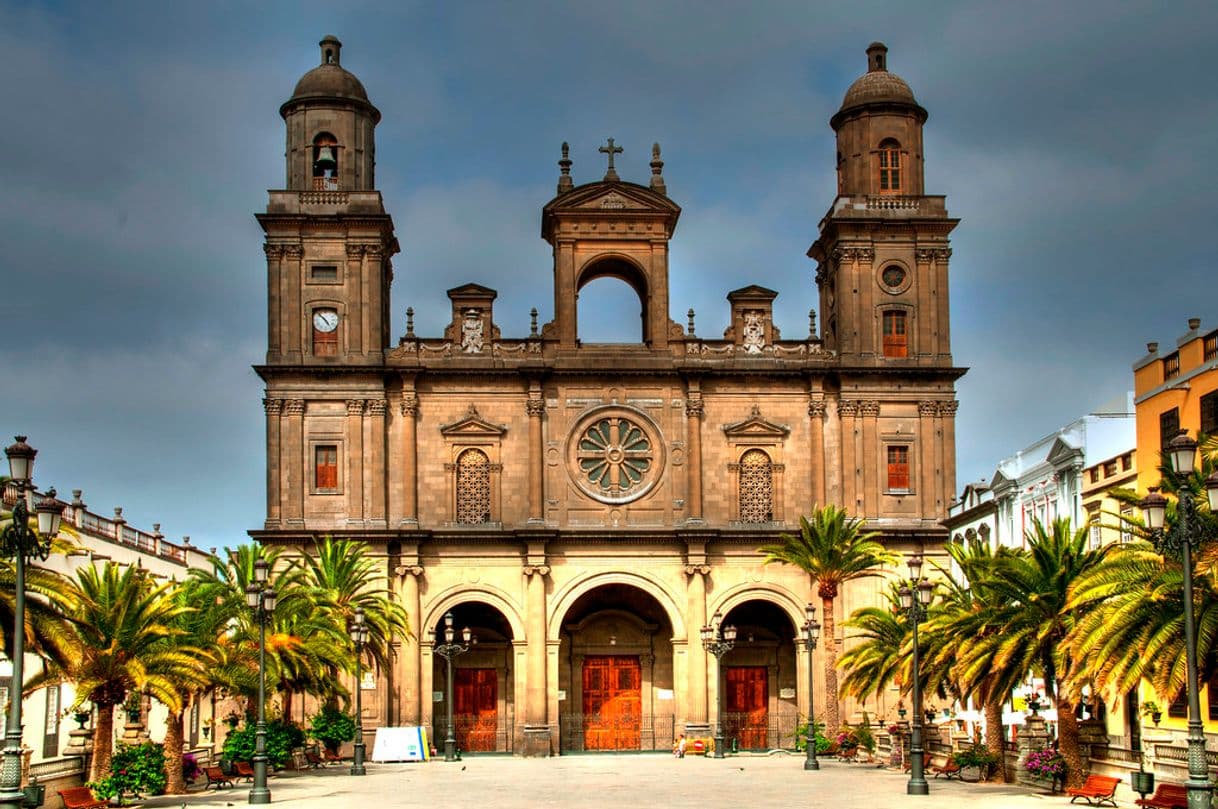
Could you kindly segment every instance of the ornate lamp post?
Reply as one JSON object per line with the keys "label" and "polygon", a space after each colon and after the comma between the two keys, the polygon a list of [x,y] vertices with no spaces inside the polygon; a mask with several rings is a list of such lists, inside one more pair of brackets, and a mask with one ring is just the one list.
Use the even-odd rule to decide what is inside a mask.
{"label": "ornate lamp post", "polygon": [[[44,561],[49,555],[51,542],[58,532],[65,505],[57,500],[55,489],[49,489],[45,496],[37,499],[32,481],[32,466],[37,451],[25,443],[25,436],[16,436],[16,442],[4,450],[9,464],[10,481],[4,492],[4,501],[11,509],[12,521],[0,537],[0,553],[14,560],[15,574],[15,598],[10,703],[0,775],[0,806],[16,809],[23,806],[26,796],[21,787],[22,733],[22,698],[25,627],[25,566],[34,556]],[[29,529],[30,509],[37,513],[38,530]]]}
{"label": "ornate lamp post", "polygon": [[714,656],[717,662],[716,671],[719,686],[716,690],[716,723],[714,741],[714,758],[719,759],[724,758],[723,743],[724,745],[722,705],[722,657],[734,647],[737,634],[736,626],[732,625],[722,626],[722,613],[717,610],[712,617],[712,623],[702,627],[700,633],[704,649]]}
{"label": "ornate lamp post", "polygon": [[249,804],[266,804],[271,802],[271,794],[267,784],[267,773],[265,701],[265,627],[270,621],[276,605],[277,595],[274,589],[268,586],[269,563],[261,558],[254,562],[254,581],[246,588],[246,600],[259,626],[259,636],[258,707],[255,740],[255,753],[253,759],[254,779],[248,800]]}
{"label": "ornate lamp post", "polygon": [[361,776],[366,774],[365,761],[365,746],[362,722],[362,689],[361,676],[362,653],[369,637],[369,630],[366,623],[364,610],[360,607],[356,607],[350,631],[356,654],[356,680],[355,684],[356,698],[355,740],[353,754],[353,763],[349,774]]}
{"label": "ornate lamp post", "polygon": [[907,562],[910,573],[910,581],[899,589],[899,595],[902,608],[906,609],[912,628],[912,686],[913,716],[910,753],[911,773],[907,785],[907,795],[929,795],[929,787],[924,775],[924,752],[922,746],[922,731],[923,715],[919,668],[918,623],[926,617],[926,608],[931,600],[934,585],[920,576],[924,559],[919,555],[913,555]]}
{"label": "ornate lamp post", "polygon": [[813,703],[815,672],[813,664],[813,653],[816,648],[820,634],[821,626],[815,619],[815,609],[812,603],[807,603],[805,611],[807,619],[802,628],[803,633],[802,638],[808,654],[809,675],[808,688],[808,727],[804,770],[819,770],[819,764],[816,753],[815,727]]}
{"label": "ornate lamp post", "polygon": [[[1177,491],[1177,519],[1171,530],[1165,529],[1167,499],[1154,487],[1140,503],[1155,546],[1163,555],[1179,553],[1182,559],[1183,577],[1184,622],[1187,668],[1188,724],[1187,738],[1188,758],[1187,800],[1189,809],[1208,809],[1211,800],[1199,699],[1196,633],[1194,622],[1192,551],[1205,540],[1212,539],[1204,522],[1198,512],[1198,505],[1187,481],[1188,475],[1193,471],[1197,443],[1182,432],[1168,443],[1166,454],[1180,484]],[[1204,482],[1211,512],[1218,514],[1218,471],[1214,471]]]}
{"label": "ornate lamp post", "polygon": [[447,686],[446,695],[447,731],[445,741],[445,762],[456,762],[456,743],[454,733],[453,706],[453,658],[468,651],[473,641],[471,631],[468,626],[461,630],[462,642],[455,642],[454,618],[450,611],[444,615],[444,643],[435,644],[433,651],[445,658],[447,665]]}

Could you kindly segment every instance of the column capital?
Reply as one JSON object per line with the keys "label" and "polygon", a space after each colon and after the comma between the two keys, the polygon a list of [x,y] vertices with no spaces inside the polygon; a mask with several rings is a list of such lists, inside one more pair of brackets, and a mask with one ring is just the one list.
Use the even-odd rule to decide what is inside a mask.
{"label": "column capital", "polygon": [[918,412],[920,417],[929,417],[937,415],[938,411],[938,403],[932,400],[923,400],[918,402]]}
{"label": "column capital", "polygon": [[687,564],[684,568],[684,573],[688,576],[692,577],[696,575],[704,576],[709,575],[711,567],[707,564]]}
{"label": "column capital", "polygon": [[859,402],[859,410],[862,416],[867,417],[877,417],[879,413],[880,403],[875,400],[864,400]]}
{"label": "column capital", "polygon": [[349,259],[358,259],[365,253],[365,246],[361,244],[345,244],[346,254]]}
{"label": "column capital", "polygon": [[539,398],[529,398],[526,403],[526,412],[529,417],[534,417],[539,418],[545,414],[545,403],[543,399]]}
{"label": "column capital", "polygon": [[284,412],[288,415],[301,415],[304,413],[305,405],[305,399],[284,399]]}
{"label": "column capital", "polygon": [[373,260],[380,259],[385,253],[384,248],[378,244],[363,245],[364,254]]}
{"label": "column capital", "polygon": [[941,416],[954,417],[959,407],[959,402],[956,400],[939,402],[938,413]]}
{"label": "column capital", "polygon": [[298,244],[283,245],[284,255],[290,259],[299,260],[303,255],[303,247]]}
{"label": "column capital", "polygon": [[399,565],[394,568],[395,574],[400,578],[405,578],[408,576],[419,577],[423,574],[424,568],[420,565]]}
{"label": "column capital", "polygon": [[841,417],[854,417],[858,415],[861,403],[857,400],[848,400],[844,399],[839,402],[838,411]]}
{"label": "column capital", "polygon": [[826,403],[822,396],[810,399],[808,406],[808,415],[815,418],[824,416],[826,412]]}
{"label": "column capital", "polygon": [[265,413],[268,415],[279,415],[283,407],[284,400],[275,398],[264,398],[263,402]]}
{"label": "column capital", "polygon": [[264,252],[268,258],[280,258],[284,253],[284,246],[280,244],[264,244]]}
{"label": "column capital", "polygon": [[347,399],[346,404],[347,416],[359,416],[363,415],[365,408],[365,400],[361,399]]}
{"label": "column capital", "polygon": [[373,399],[365,401],[367,408],[366,413],[371,416],[384,416],[387,408],[387,401],[384,399]]}
{"label": "column capital", "polygon": [[412,393],[403,393],[400,400],[400,411],[402,415],[406,415],[413,416],[417,414],[419,405],[418,397]]}
{"label": "column capital", "polygon": [[542,565],[524,565],[521,570],[526,577],[532,577],[534,574],[543,577],[550,575],[550,565],[540,564]]}
{"label": "column capital", "polygon": [[690,398],[685,400],[685,411],[687,418],[702,418],[704,414],[704,401],[700,398]]}

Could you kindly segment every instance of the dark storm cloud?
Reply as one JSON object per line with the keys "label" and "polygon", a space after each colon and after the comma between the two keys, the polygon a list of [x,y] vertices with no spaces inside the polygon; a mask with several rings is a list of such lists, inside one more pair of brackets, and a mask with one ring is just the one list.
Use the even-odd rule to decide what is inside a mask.
{"label": "dark storm cloud", "polygon": [[[550,250],[538,237],[539,209],[553,192],[559,142],[571,141],[577,182],[599,179],[605,165],[596,148],[609,135],[626,147],[618,168],[625,179],[646,181],[651,142],[662,142],[670,195],[685,209],[672,247],[671,317],[681,323],[692,306],[700,334],[714,336],[727,324],[726,292],[752,282],[779,290],[775,316],[785,336],[803,335],[816,297],[806,250],[833,195],[832,134],[826,123],[850,82],[864,70],[867,42],[886,40],[892,69],[907,79],[931,116],[926,129],[927,192],[947,194],[949,210],[964,220],[953,237],[952,296],[955,360],[973,368],[960,384],[959,481],[989,475],[996,461],[1131,386],[1130,365],[1149,340],[1172,341],[1194,314],[1214,326],[1218,311],[1207,294],[1214,250],[1212,144],[1218,104],[1204,59],[1218,24],[1212,3],[745,3],[624,1],[619,3],[169,4],[0,4],[6,19],[0,43],[16,76],[5,97],[12,114],[0,130],[6,192],[0,199],[4,292],[0,305],[11,338],[0,343],[0,372],[11,380],[0,423],[40,447],[38,479],[80,488],[98,512],[121,504],[136,525],[160,520],[170,537],[188,533],[203,545],[233,543],[262,520],[263,474],[260,384],[249,369],[265,341],[264,264],[253,214],[282,182],[283,131],[277,112],[299,75],[316,64],[319,36],[332,32],[344,40],[343,64],[358,74],[385,117],[378,129],[378,179],[401,240],[392,305],[394,334],[404,331],[405,308],[415,306],[417,333],[439,333],[449,287],[472,280],[500,290],[495,312],[505,335],[526,334],[530,307],[550,318]],[[637,322],[637,303],[588,291],[580,311],[601,334]]]}

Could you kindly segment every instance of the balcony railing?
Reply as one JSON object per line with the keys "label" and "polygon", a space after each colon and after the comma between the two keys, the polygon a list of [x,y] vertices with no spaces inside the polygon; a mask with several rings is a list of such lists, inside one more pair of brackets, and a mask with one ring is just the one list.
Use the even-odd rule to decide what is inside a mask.
{"label": "balcony railing", "polygon": [[886,210],[908,212],[915,212],[919,209],[921,198],[913,196],[888,195],[868,196],[866,200],[866,210]]}

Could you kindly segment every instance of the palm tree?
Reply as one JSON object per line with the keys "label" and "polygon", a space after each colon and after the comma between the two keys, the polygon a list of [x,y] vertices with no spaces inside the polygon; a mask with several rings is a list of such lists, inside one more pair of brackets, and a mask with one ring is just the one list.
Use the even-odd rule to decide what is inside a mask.
{"label": "palm tree", "polygon": [[844,653],[837,663],[846,672],[841,682],[841,692],[861,700],[873,695],[878,695],[893,682],[903,687],[908,680],[910,661],[909,641],[911,636],[907,613],[900,607],[898,587],[894,582],[885,594],[888,604],[884,607],[867,607],[855,610],[844,624],[846,628],[860,630],[851,638],[860,640]]}
{"label": "palm tree", "polygon": [[838,652],[834,613],[835,602],[842,584],[852,580],[883,575],[881,567],[897,563],[898,557],[877,541],[878,532],[864,532],[865,520],[849,517],[845,510],[828,505],[814,511],[810,518],[801,517],[799,535],[781,534],[780,542],[765,545],[758,549],[767,564],[775,562],[792,565],[806,572],[817,584],[817,593],[822,602],[825,644],[824,670],[828,700],[826,715],[827,728],[836,730],[840,725],[840,702],[836,672]]}
{"label": "palm tree", "polygon": [[78,693],[98,707],[91,777],[93,781],[109,775],[113,736],[113,710],[132,691],[146,692],[173,710],[180,710],[179,688],[183,682],[202,681],[200,662],[202,650],[166,641],[182,633],[174,624],[191,608],[175,601],[172,581],[157,585],[143,569],[133,566],[122,568],[109,560],[101,569],[90,565],[79,568],[56,603],[73,625],[76,646],[72,659],[51,665],[27,683],[28,690],[63,682],[74,682]]}
{"label": "palm tree", "polygon": [[1074,531],[1068,518],[1058,518],[1048,528],[1038,520],[1026,534],[1027,553],[1003,555],[996,560],[985,584],[992,590],[992,601],[983,612],[991,633],[974,638],[960,650],[960,665],[967,671],[976,671],[987,665],[993,670],[983,679],[991,693],[1009,693],[1034,671],[1042,672],[1047,695],[1055,701],[1059,727],[1059,749],[1067,764],[1069,782],[1073,785],[1081,784],[1083,767],[1075,709],[1083,681],[1080,664],[1065,641],[1076,620],[1068,606],[1070,585],[1103,561],[1108,549],[1089,550],[1087,525]]}

